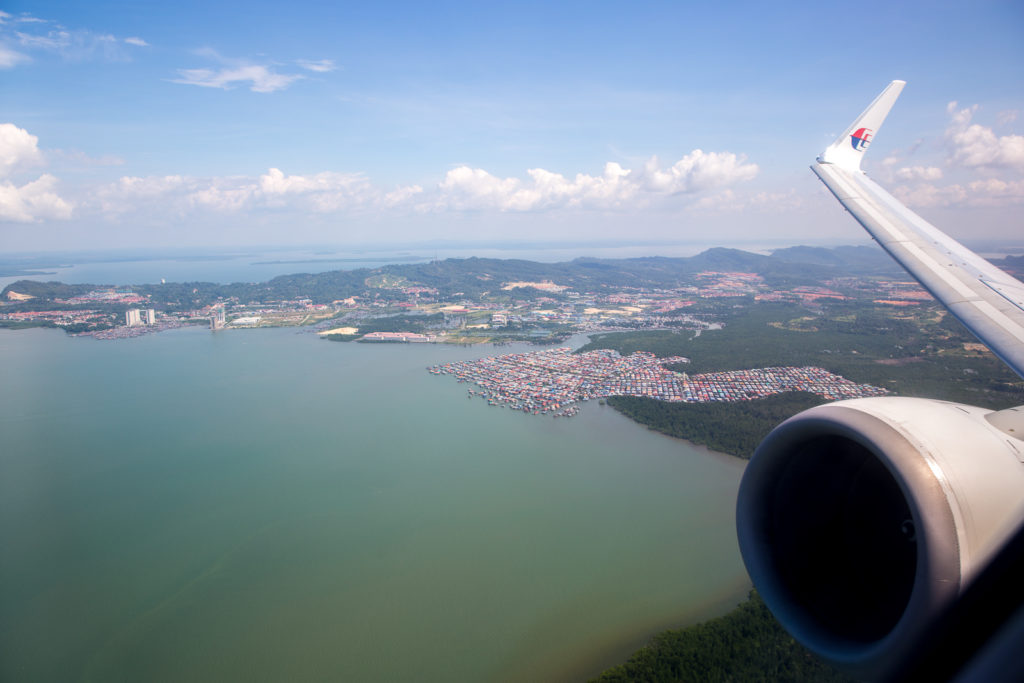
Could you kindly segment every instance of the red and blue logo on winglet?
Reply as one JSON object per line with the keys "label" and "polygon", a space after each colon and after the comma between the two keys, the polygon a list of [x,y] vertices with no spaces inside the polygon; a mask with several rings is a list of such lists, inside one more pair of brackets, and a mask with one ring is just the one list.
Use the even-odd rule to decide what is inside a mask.
{"label": "red and blue logo on winglet", "polygon": [[870,129],[860,128],[851,135],[851,142],[854,149],[858,151],[864,151],[868,146],[873,135],[872,131]]}

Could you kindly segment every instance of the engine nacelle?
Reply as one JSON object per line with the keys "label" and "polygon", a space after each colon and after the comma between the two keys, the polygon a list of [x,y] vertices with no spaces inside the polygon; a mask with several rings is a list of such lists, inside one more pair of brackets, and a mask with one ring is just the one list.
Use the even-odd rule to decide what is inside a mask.
{"label": "engine nacelle", "polygon": [[738,540],[748,572],[769,608],[798,640],[822,657],[856,671],[882,673],[903,657],[921,630],[969,584],[1024,518],[1024,441],[990,410],[933,400],[889,397],[842,401],[806,410],[781,424],[761,443],[742,478],[737,509]]}

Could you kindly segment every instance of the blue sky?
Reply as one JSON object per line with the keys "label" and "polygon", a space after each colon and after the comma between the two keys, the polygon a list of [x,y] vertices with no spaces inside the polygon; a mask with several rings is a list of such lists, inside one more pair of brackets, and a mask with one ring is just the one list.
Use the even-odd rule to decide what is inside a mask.
{"label": "blue sky", "polygon": [[0,247],[4,251],[151,246],[406,243],[434,240],[601,240],[742,242],[763,240],[864,242],[864,238],[806,167],[891,79],[909,83],[865,162],[866,171],[930,220],[962,240],[1023,238],[1020,214],[1024,200],[1024,8],[1019,2],[865,3],[855,6],[826,3],[449,3],[14,2],[4,4],[0,32]]}

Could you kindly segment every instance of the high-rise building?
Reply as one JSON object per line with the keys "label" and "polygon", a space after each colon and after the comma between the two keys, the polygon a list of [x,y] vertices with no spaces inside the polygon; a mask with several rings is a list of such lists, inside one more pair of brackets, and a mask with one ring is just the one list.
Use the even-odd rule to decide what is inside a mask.
{"label": "high-rise building", "polygon": [[147,325],[154,325],[156,321],[155,313],[155,309],[143,309],[142,312],[142,318],[143,322]]}
{"label": "high-rise building", "polygon": [[130,327],[138,326],[142,324],[141,322],[140,311],[139,309],[130,309],[126,311],[125,316],[126,325]]}
{"label": "high-rise building", "polygon": [[226,318],[224,305],[221,302],[212,306],[210,321],[211,324],[210,329],[215,330],[223,329],[226,324]]}

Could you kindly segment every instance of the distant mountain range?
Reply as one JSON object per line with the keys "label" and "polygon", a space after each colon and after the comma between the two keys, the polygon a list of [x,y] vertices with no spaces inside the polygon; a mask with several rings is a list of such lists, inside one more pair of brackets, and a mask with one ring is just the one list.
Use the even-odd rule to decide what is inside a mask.
{"label": "distant mountain range", "polygon": [[[837,276],[905,276],[904,271],[881,249],[874,246],[846,246],[831,248],[799,246],[775,250],[769,256],[730,248],[713,248],[691,257],[647,257],[620,259],[579,258],[568,262],[552,263],[510,259],[479,258],[451,259],[430,262],[390,264],[374,268],[282,275],[263,283],[171,283],[156,285],[133,285],[132,290],[151,295],[155,301],[211,301],[235,296],[244,301],[310,298],[317,302],[328,302],[366,293],[369,288],[386,297],[402,283],[435,288],[441,297],[463,296],[470,299],[499,289],[509,281],[549,281],[581,292],[624,287],[672,288],[693,283],[695,274],[707,271],[757,273],[772,287],[812,285]],[[97,283],[93,285],[62,285],[21,280],[5,288],[3,296],[10,290],[45,298],[81,293],[97,286],[123,283]],[[1008,257],[994,262],[1019,276],[1024,268],[1024,257]],[[517,290],[517,298],[542,294],[537,289]]]}

